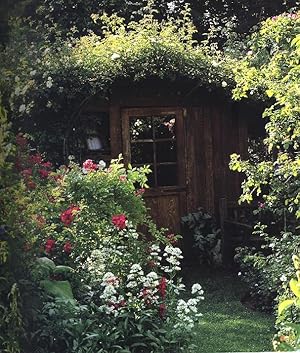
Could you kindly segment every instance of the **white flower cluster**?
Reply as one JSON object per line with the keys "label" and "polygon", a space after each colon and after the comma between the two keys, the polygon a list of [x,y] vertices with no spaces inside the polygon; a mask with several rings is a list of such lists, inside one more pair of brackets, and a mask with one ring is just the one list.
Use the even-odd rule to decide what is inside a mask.
{"label": "white flower cluster", "polygon": [[123,229],[118,231],[120,237],[124,238],[133,239],[138,239],[139,235],[135,228],[131,222],[127,220],[126,223],[126,228]]}
{"label": "white flower cluster", "polygon": [[180,248],[167,245],[164,250],[163,256],[168,264],[169,265],[162,266],[163,271],[167,273],[171,273],[176,272],[181,270],[180,264],[180,260],[183,258],[181,249]]}
{"label": "white flower cluster", "polygon": [[176,311],[177,317],[176,319],[177,323],[173,326],[176,328],[182,330],[190,331],[194,328],[195,324],[199,319],[203,315],[198,312],[198,306],[200,301],[204,299],[203,294],[204,293],[200,284],[197,283],[192,286],[192,291],[191,289],[192,294],[196,295],[195,298],[191,298],[187,301],[180,299],[177,304]]}
{"label": "white flower cluster", "polygon": [[138,287],[139,283],[143,282],[144,276],[144,272],[139,264],[133,264],[127,277],[127,281],[128,281],[126,285],[127,288],[133,288]]}
{"label": "white flower cluster", "polygon": [[91,277],[92,281],[99,281],[99,278],[104,274],[106,266],[105,267],[106,261],[106,257],[107,255],[106,248],[98,248],[100,249],[93,250],[90,255],[82,265],[84,270],[86,270],[90,277]]}
{"label": "white flower cluster", "polygon": [[106,303],[98,308],[108,314],[114,314],[114,316],[117,316],[120,310],[124,307],[123,303],[125,303],[124,298],[123,296],[118,294],[118,289],[120,285],[120,281],[119,280],[113,273],[109,272],[108,272],[103,276],[101,286],[103,287],[103,291],[100,297],[100,298]]}

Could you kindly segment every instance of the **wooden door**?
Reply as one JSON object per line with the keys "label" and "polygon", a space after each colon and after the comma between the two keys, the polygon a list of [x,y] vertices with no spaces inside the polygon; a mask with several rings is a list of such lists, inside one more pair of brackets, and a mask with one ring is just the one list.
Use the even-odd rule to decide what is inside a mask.
{"label": "wooden door", "polygon": [[145,194],[146,205],[150,208],[150,212],[158,226],[168,228],[172,233],[180,233],[180,219],[186,212],[186,182],[185,159],[185,138],[183,118],[183,112],[181,108],[132,108],[122,110],[122,122],[123,154],[126,163],[130,163],[134,166],[150,165],[152,171],[148,183],[150,187]]}

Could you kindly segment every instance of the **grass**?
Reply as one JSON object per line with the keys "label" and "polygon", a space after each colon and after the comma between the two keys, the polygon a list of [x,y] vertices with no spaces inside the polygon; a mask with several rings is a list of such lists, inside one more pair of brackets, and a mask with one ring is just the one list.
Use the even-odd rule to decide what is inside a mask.
{"label": "grass", "polygon": [[229,272],[224,270],[210,269],[198,267],[196,275],[194,269],[186,272],[186,277],[189,282],[199,282],[202,286],[205,292],[205,299],[202,304],[203,319],[197,331],[193,344],[197,347],[196,351],[201,353],[224,352],[254,352],[273,351],[271,341],[274,334],[274,325],[275,317],[270,315],[251,310],[244,306],[240,301],[241,298],[246,291],[245,287],[234,272]]}

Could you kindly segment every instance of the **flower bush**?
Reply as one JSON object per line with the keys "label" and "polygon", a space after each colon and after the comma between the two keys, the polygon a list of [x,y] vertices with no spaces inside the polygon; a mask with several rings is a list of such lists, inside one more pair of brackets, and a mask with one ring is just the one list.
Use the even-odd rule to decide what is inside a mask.
{"label": "flower bush", "polygon": [[31,155],[25,137],[19,135],[14,164],[15,174],[20,176],[20,180],[26,200],[26,208],[16,220],[21,234],[25,235],[20,250],[25,261],[21,267],[25,272],[17,280],[27,284],[20,287],[22,299],[17,311],[22,317],[20,329],[15,332],[16,339],[15,350],[10,352],[67,352],[177,352],[185,350],[194,327],[200,320],[199,306],[204,295],[200,285],[193,285],[191,297],[184,300],[185,287],[179,275],[182,251],[174,245],[179,237],[157,228],[147,214],[141,190],[147,187],[148,167],[124,169],[121,156],[107,167],[103,162],[85,161],[81,167],[71,160],[68,166],[62,166],[55,172],[40,154]]}

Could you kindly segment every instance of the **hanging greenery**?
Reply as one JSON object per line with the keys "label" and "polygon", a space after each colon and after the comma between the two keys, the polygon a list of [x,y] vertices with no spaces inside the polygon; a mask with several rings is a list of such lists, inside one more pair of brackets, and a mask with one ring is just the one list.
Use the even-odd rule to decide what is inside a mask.
{"label": "hanging greenery", "polygon": [[87,97],[97,94],[107,96],[114,82],[120,79],[126,79],[137,81],[151,77],[172,80],[183,78],[195,79],[200,85],[212,87],[231,86],[233,81],[232,63],[219,52],[210,48],[203,43],[198,44],[192,39],[196,30],[191,20],[191,16],[188,7],[181,13],[181,18],[159,21],[155,19],[155,10],[150,6],[145,16],[139,21],[126,24],[124,19],[117,16],[93,15],[93,19],[101,28],[102,36],[91,33],[78,39],[63,40],[58,37],[54,42],[50,42],[43,33],[41,28],[39,34],[30,26],[18,23],[12,36],[16,39],[8,45],[3,55],[4,68],[2,74],[2,87],[9,96],[11,109],[14,115],[19,118],[39,114],[44,111],[61,111],[70,116],[72,111],[78,107],[77,103]]}

